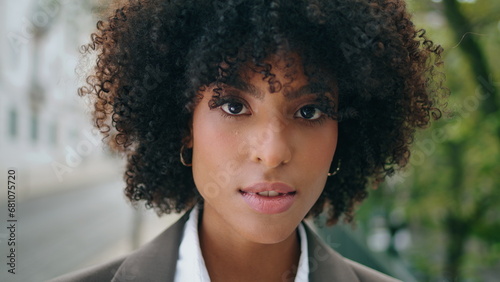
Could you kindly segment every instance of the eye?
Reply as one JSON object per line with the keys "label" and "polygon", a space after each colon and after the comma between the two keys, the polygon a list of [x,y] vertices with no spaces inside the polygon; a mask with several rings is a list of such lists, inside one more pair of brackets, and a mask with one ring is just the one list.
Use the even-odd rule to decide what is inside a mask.
{"label": "eye", "polygon": [[309,120],[314,120],[318,119],[322,116],[323,112],[316,107],[312,105],[307,105],[309,106],[305,106],[299,109],[295,115],[295,117],[299,117],[302,118]]}
{"label": "eye", "polygon": [[240,115],[247,114],[249,111],[246,106],[241,103],[237,102],[227,102],[222,105],[221,104],[221,109],[228,114],[233,115]]}

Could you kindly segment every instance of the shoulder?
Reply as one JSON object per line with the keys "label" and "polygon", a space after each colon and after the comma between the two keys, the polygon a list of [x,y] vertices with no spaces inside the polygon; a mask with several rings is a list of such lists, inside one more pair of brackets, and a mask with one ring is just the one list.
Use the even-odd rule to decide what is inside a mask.
{"label": "shoulder", "polygon": [[65,275],[61,276],[49,281],[50,282],[78,282],[107,281],[111,281],[115,274],[118,269],[125,259],[125,257],[123,257],[106,263],[76,271]]}
{"label": "shoulder", "polygon": [[81,270],[55,278],[48,282],[77,282],[110,281],[127,281],[131,280],[140,281],[153,281],[168,280],[169,277],[173,279],[178,253],[178,248],[183,234],[184,226],[188,216],[182,216],[179,220],[150,242],[124,257],[116,259],[107,263]]}
{"label": "shoulder", "polygon": [[358,263],[349,259],[342,257],[344,261],[345,262],[349,265],[360,281],[386,281],[391,282],[400,281],[375,270]]}
{"label": "shoulder", "polygon": [[305,224],[308,244],[308,256],[310,272],[309,277],[311,282],[330,281],[351,281],[368,282],[372,281],[389,282],[400,281],[375,270],[348,259],[342,256],[327,245],[313,230],[314,228],[307,224]]}

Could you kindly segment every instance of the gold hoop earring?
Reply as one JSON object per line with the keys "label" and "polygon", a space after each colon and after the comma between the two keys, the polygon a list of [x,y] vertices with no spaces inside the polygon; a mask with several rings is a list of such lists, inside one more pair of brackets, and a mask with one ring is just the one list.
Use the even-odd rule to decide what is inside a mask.
{"label": "gold hoop earring", "polygon": [[339,158],[338,165],[335,171],[330,173],[329,171],[328,176],[329,177],[337,174],[340,169],[341,164],[341,160]]}
{"label": "gold hoop earring", "polygon": [[187,164],[184,159],[183,155],[184,151],[184,144],[183,144],[180,150],[180,161],[183,165],[187,167],[191,167],[192,166],[192,162],[191,164]]}

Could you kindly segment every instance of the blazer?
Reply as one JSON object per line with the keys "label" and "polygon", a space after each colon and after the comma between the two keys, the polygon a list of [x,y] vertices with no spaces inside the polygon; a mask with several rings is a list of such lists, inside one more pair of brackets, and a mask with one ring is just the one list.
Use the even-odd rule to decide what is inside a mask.
{"label": "blazer", "polygon": [[[53,279],[52,282],[95,282],[106,281],[119,282],[132,281],[149,282],[164,281],[173,282],[175,274],[179,248],[183,235],[184,226],[188,218],[189,211],[175,223],[154,239],[126,256],[101,265],[91,267]],[[325,244],[306,222],[305,227],[308,242],[309,276],[309,282],[354,281],[399,281],[367,267],[343,257]],[[283,281],[291,281],[286,279],[286,272]]]}

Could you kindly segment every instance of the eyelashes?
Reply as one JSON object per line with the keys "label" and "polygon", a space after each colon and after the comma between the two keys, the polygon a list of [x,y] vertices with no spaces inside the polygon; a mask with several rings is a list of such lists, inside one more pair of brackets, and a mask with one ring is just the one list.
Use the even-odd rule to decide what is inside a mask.
{"label": "eyelashes", "polygon": [[317,107],[313,105],[308,105],[301,107],[295,114],[294,116],[303,118],[307,120],[316,120],[320,118],[323,114],[323,112]]}
{"label": "eyelashes", "polygon": [[233,96],[219,96],[213,97],[209,104],[211,109],[219,108],[227,114],[236,116],[241,114],[242,110],[244,113],[242,114],[250,114],[249,107],[241,98]]}
{"label": "eyelashes", "polygon": [[228,114],[235,115],[241,115],[249,113],[249,111],[247,107],[240,103],[231,102],[229,103],[225,103],[220,107],[221,109],[222,110]]}
{"label": "eyelashes", "polygon": [[[250,108],[244,100],[239,97],[231,95],[222,96],[216,95],[210,100],[209,105],[211,110],[218,110],[223,117],[228,118],[241,118],[252,115]],[[306,104],[298,109],[293,115],[293,117],[309,125],[314,125],[323,123],[328,118],[335,118],[331,115],[334,111],[334,102],[327,98],[328,102],[325,106],[324,100],[319,101],[319,99],[310,104]],[[320,104],[319,102],[324,102]]]}

